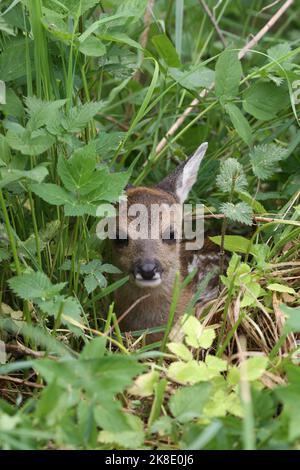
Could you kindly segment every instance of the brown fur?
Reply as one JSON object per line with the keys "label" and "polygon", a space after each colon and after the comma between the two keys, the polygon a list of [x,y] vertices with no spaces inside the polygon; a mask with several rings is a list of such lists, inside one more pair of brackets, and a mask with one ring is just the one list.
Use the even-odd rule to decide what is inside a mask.
{"label": "brown fur", "polygon": [[[162,326],[166,325],[172,298],[172,294],[176,271],[181,273],[181,282],[188,273],[188,267],[196,252],[185,252],[185,243],[178,240],[173,244],[169,245],[160,240],[130,240],[128,246],[124,247],[113,246],[113,257],[112,262],[122,270],[122,276],[129,273],[130,279],[128,284],[116,291],[115,296],[115,307],[118,316],[122,315],[139,299],[149,293],[149,297],[139,302],[120,323],[121,331],[133,331]],[[153,258],[160,260],[163,267],[162,284],[155,288],[142,288],[135,285],[132,273],[132,267],[139,258]],[[217,264],[213,244],[206,242],[205,249],[200,251],[201,261],[197,263],[199,269],[199,273],[194,282],[183,290],[176,309],[175,321],[184,313],[185,309],[191,298],[199,281]],[[154,188],[139,187],[127,190],[128,205],[139,203],[149,208],[151,203],[165,203],[171,205],[177,201],[173,195],[163,190]],[[216,279],[212,279],[210,287],[210,292],[206,293],[205,300],[208,301],[216,284]],[[151,341],[162,339],[162,334],[151,334]],[[208,258],[202,257],[204,253],[212,255]]]}

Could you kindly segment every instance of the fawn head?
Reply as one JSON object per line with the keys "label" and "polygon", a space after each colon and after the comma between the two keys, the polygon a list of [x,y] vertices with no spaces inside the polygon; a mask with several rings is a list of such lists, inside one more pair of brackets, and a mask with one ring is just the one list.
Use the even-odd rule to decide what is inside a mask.
{"label": "fawn head", "polygon": [[180,270],[180,237],[182,222],[182,213],[180,209],[187,198],[190,191],[196,181],[199,167],[207,148],[207,143],[203,143],[189,159],[180,165],[169,175],[154,187],[133,187],[126,190],[126,211],[118,210],[116,239],[112,241],[112,258],[113,264],[120,268],[123,273],[129,275],[131,284],[139,288],[155,288],[163,284],[172,285],[177,271]]}

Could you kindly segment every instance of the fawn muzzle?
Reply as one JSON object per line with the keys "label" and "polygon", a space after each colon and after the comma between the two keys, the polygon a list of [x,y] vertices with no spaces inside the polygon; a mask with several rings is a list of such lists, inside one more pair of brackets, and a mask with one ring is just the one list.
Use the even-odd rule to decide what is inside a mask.
{"label": "fawn muzzle", "polygon": [[140,260],[135,264],[133,273],[135,282],[137,286],[142,287],[156,287],[160,285],[162,281],[161,276],[162,271],[162,267],[159,261],[155,260]]}

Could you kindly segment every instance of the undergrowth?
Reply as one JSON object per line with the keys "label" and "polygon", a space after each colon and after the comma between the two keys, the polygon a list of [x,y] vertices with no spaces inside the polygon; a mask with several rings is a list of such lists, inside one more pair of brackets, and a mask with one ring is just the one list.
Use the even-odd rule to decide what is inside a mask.
{"label": "undergrowth", "polygon": [[[299,299],[300,170],[297,104],[299,93],[299,5],[295,1],[286,14],[242,57],[238,54],[279,8],[277,2],[265,8],[262,0],[206,2],[219,26],[217,30],[197,0],[156,1],[149,15],[146,0],[25,0],[1,3],[0,30],[0,131],[0,362],[0,446],[5,449],[135,449],[298,449],[300,445],[300,384],[299,355],[300,307]],[[202,309],[192,302],[174,341],[166,334],[161,346],[145,344],[146,331],[133,335],[121,334],[111,294],[117,289],[126,289],[127,277],[113,283],[110,278],[117,268],[103,261],[104,246],[96,236],[97,208],[101,202],[116,202],[127,183],[153,185],[195,150],[203,140],[210,144],[190,200],[204,203],[208,237],[231,258],[220,280],[220,295]],[[200,100],[163,146],[161,139],[196,97]],[[181,288],[177,282],[173,308]]]}

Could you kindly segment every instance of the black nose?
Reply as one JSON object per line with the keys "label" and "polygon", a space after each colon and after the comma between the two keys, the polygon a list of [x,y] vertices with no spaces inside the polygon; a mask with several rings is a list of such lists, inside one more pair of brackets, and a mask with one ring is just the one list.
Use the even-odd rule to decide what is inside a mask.
{"label": "black nose", "polygon": [[149,261],[147,260],[146,262],[140,263],[136,266],[135,272],[137,275],[137,273],[141,275],[144,280],[149,280],[153,279],[154,275],[161,270],[160,269],[159,263],[158,263],[154,261]]}

